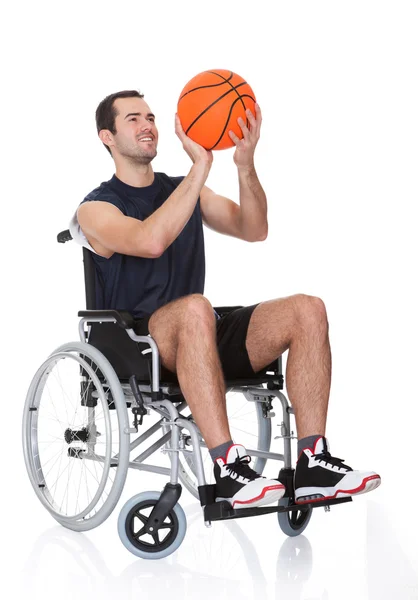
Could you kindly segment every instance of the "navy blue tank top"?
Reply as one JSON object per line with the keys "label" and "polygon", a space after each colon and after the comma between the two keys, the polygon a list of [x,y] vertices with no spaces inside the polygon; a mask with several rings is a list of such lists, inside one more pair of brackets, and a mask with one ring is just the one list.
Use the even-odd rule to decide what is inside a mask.
{"label": "navy blue tank top", "polygon": [[[203,228],[199,198],[193,213],[180,234],[159,258],[148,258],[129,256],[115,253],[108,259],[92,253],[96,274],[96,309],[114,309],[127,310],[137,319],[143,318],[169,302],[183,296],[195,293],[203,294],[205,278],[205,261]],[[154,182],[148,187],[134,187],[124,183],[114,175],[111,180],[102,184],[86,196],[82,203],[90,201],[106,201],[114,205],[125,215],[143,221],[162,205],[181,182],[184,177],[170,177],[163,173],[155,173]]]}

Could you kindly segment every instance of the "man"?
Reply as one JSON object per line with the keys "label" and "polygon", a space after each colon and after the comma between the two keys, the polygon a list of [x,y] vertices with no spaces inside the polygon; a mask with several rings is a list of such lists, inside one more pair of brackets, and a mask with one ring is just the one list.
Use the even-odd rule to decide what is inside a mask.
{"label": "man", "polygon": [[296,502],[303,503],[311,500],[348,496],[372,490],[381,483],[377,473],[355,471],[330,454],[325,433],[331,374],[331,359],[326,311],[321,299],[301,294],[281,299],[275,299],[239,309],[220,319],[203,295],[205,270],[202,222],[214,231],[250,242],[263,241],[267,236],[267,201],[254,167],[254,152],[260,135],[261,113],[257,104],[255,116],[248,110],[249,128],[240,118],[243,139],[229,132],[236,147],[233,159],[238,170],[240,205],[216,194],[205,185],[212,163],[212,154],[186,136],[176,114],[175,131],[192,162],[191,169],[185,177],[169,177],[163,173],[154,173],[151,164],[157,153],[158,133],[154,116],[142,95],[133,90],[110,95],[101,102],[96,111],[97,134],[115,161],[116,175],[90,193],[81,204],[70,227],[73,235],[92,251],[98,280],[97,308],[129,310],[136,319],[136,333],[151,336],[157,343],[163,366],[176,374],[181,388],[213,459],[218,498],[228,499],[234,508],[259,506],[277,501],[284,495],[284,486],[277,481],[260,477],[249,465],[250,460],[243,446],[232,442],[226,412],[224,379],[251,377],[288,350],[286,378],[289,397],[295,412],[298,435],[298,458],[295,476]]}

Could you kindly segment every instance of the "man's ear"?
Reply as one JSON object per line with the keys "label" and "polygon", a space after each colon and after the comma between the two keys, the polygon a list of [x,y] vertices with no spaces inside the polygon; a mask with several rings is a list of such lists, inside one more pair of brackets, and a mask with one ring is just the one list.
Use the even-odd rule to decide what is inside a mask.
{"label": "man's ear", "polygon": [[110,146],[110,145],[113,141],[113,136],[110,130],[105,129],[101,129],[98,135],[100,139],[105,145]]}

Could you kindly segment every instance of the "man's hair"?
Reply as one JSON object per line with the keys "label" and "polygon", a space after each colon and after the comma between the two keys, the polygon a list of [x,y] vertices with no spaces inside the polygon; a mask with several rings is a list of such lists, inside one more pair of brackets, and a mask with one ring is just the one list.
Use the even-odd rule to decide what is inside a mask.
{"label": "man's hair", "polygon": [[[126,98],[137,97],[142,99],[145,96],[136,90],[130,90],[128,91],[123,91],[111,94],[101,101],[96,110],[96,125],[98,134],[103,129],[110,130],[112,134],[116,134],[115,120],[117,113],[114,103],[117,98]],[[105,144],[104,145],[110,154],[112,154],[110,148]]]}

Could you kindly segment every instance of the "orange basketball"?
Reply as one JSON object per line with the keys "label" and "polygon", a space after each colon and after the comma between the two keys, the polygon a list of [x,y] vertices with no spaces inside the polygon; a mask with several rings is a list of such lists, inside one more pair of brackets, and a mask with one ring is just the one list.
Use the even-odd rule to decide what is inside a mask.
{"label": "orange basketball", "polygon": [[232,147],[234,144],[228,133],[230,129],[242,140],[243,134],[237,120],[241,116],[249,128],[249,123],[245,113],[246,109],[250,109],[255,116],[255,98],[254,93],[250,86],[242,77],[228,70],[216,69],[218,70],[205,71],[192,78],[183,89],[179,97],[177,110],[183,130],[193,140],[208,150],[220,150]]}

